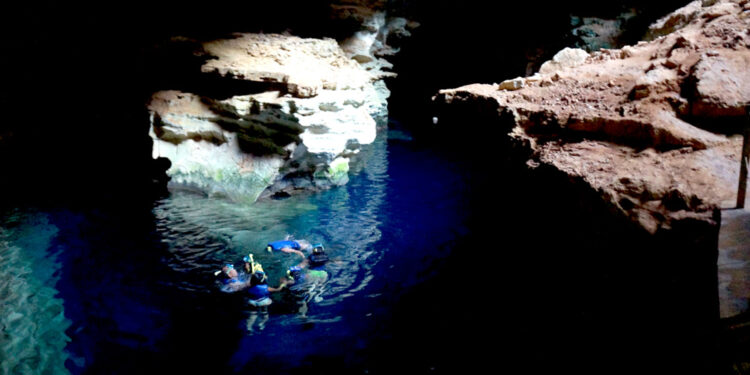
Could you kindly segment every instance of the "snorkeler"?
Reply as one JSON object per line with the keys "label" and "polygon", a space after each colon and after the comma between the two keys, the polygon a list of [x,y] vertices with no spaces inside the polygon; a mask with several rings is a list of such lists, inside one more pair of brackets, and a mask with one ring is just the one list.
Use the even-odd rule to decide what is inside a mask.
{"label": "snorkeler", "polygon": [[308,302],[312,300],[317,301],[321,300],[321,295],[324,291],[323,288],[328,280],[329,276],[328,272],[323,269],[328,260],[328,257],[322,245],[316,244],[310,256],[306,258],[297,266],[290,267],[287,273],[288,280],[285,284],[298,305],[298,312],[304,317],[308,310]]}
{"label": "snorkeler", "polygon": [[[250,278],[250,286],[247,291],[248,295],[248,302],[251,307],[246,326],[248,333],[253,333],[256,326],[258,331],[265,329],[265,324],[269,318],[268,306],[272,304],[271,293],[281,291],[287,284],[286,280],[282,279],[279,287],[270,287],[267,282],[267,277],[260,265],[253,262],[245,262],[250,264],[250,269],[256,268]],[[252,260],[252,256],[249,256],[250,260]]]}
{"label": "snorkeler", "polygon": [[[262,265],[259,263],[254,261],[253,254],[243,257],[244,265],[244,272],[242,275],[238,273],[233,264],[229,263],[225,264],[220,271],[216,271],[214,274],[222,277],[222,290],[226,292],[234,292],[253,287],[259,284],[258,280],[265,282],[265,274]],[[278,291],[274,288],[269,288],[273,291]],[[264,276],[259,278],[260,275]]]}
{"label": "snorkeler", "polygon": [[270,287],[267,282],[267,277],[264,271],[255,271],[250,278],[250,282],[248,290],[249,304],[255,307],[265,307],[273,303],[270,297],[271,293],[281,291],[288,283],[287,279],[282,279],[278,288]]}
{"label": "snorkeler", "polygon": [[215,275],[217,276],[222,275],[222,290],[226,292],[234,292],[243,289],[247,287],[247,283],[240,280],[239,275],[233,264],[228,263],[223,266],[221,270],[216,272]]}
{"label": "snorkeler", "polygon": [[313,248],[309,241],[303,240],[294,240],[291,236],[287,236],[284,240],[281,240],[268,243],[266,249],[268,252],[279,251],[287,253],[294,253],[304,258],[305,256],[302,251],[307,250]]}
{"label": "snorkeler", "polygon": [[327,254],[322,244],[314,244],[313,248],[311,253],[306,260],[307,260],[307,264],[310,269],[315,270],[323,269],[323,268],[329,259]]}

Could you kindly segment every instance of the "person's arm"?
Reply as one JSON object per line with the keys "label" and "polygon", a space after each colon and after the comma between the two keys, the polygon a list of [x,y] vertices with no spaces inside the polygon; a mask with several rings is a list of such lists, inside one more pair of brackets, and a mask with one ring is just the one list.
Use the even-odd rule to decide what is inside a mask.
{"label": "person's arm", "polygon": [[289,253],[294,253],[304,258],[305,257],[304,253],[298,250],[293,249],[291,248],[285,247],[281,249],[282,252]]}
{"label": "person's arm", "polygon": [[303,260],[296,266],[303,269],[306,268],[309,264],[309,260],[305,257],[303,257]]}
{"label": "person's arm", "polygon": [[280,279],[280,283],[279,287],[274,288],[269,286],[268,289],[269,292],[278,292],[282,290],[286,287],[289,282],[290,281],[285,278]]}

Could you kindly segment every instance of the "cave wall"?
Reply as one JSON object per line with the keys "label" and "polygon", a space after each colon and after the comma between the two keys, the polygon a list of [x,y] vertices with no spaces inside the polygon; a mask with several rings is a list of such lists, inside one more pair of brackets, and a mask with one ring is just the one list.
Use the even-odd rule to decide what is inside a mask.
{"label": "cave wall", "polygon": [[[177,62],[173,57],[185,52],[159,49],[167,36],[218,37],[231,32],[289,32],[302,37],[348,37],[359,25],[349,19],[337,20],[331,18],[331,1],[236,2],[222,1],[207,3],[189,2],[143,1],[107,3],[81,2],[66,4],[51,1],[31,4],[17,3],[5,8],[0,36],[7,58],[0,61],[4,81],[0,91],[0,102],[5,118],[0,128],[0,155],[5,161],[6,182],[1,189],[9,194],[54,200],[78,197],[85,200],[93,196],[121,197],[128,194],[149,194],[151,182],[165,167],[151,164],[148,116],[143,106],[151,92],[170,88],[199,62]],[[338,1],[334,3],[381,7],[422,24],[413,33],[413,38],[392,42],[402,50],[392,61],[402,77],[388,82],[393,92],[390,108],[393,116],[408,120],[424,121],[423,113],[429,103],[429,98],[437,89],[477,81],[489,81],[523,72],[529,61],[529,51],[541,51],[542,58],[557,50],[570,28],[569,14],[611,16],[630,6],[644,8],[644,20],[675,7],[675,1],[652,4],[638,0],[610,2],[577,1],[543,5],[535,3],[494,4],[478,1]]]}

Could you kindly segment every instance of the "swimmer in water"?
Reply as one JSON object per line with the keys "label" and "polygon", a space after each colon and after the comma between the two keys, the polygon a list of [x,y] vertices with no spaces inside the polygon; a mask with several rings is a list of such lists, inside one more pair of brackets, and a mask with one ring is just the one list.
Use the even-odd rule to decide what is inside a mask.
{"label": "swimmer in water", "polygon": [[309,241],[303,240],[296,240],[291,236],[286,236],[285,240],[276,241],[268,243],[266,249],[268,252],[279,251],[287,253],[293,253],[299,255],[304,258],[305,254],[302,252],[312,249],[313,247]]}
{"label": "swimmer in water", "polygon": [[218,276],[220,274],[223,276],[222,281],[222,290],[229,292],[234,292],[243,289],[247,287],[247,283],[240,280],[239,275],[233,264],[227,263],[222,268],[216,275]]}
{"label": "swimmer in water", "polygon": [[287,273],[288,277],[285,286],[288,286],[291,293],[298,302],[298,311],[302,317],[305,317],[308,310],[308,301],[314,301],[319,302],[324,291],[324,287],[329,278],[329,274],[325,269],[325,265],[328,261],[328,257],[322,245],[316,244],[313,248],[312,253],[296,266],[290,267]]}
{"label": "swimmer in water", "polygon": [[271,293],[278,292],[286,287],[287,282],[282,279],[280,286],[275,288],[268,285],[266,273],[261,270],[257,270],[250,276],[250,286],[247,290],[248,296],[248,302],[251,307],[246,326],[248,333],[252,334],[255,330],[262,331],[265,327],[266,322],[269,318],[268,306],[272,304]]}

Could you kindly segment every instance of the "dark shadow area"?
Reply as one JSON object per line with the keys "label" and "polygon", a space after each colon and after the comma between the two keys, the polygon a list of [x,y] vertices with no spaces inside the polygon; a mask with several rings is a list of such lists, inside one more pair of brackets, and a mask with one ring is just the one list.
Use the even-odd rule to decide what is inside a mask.
{"label": "dark shadow area", "polygon": [[307,1],[180,3],[161,1],[146,1],[103,3],[85,1],[72,4],[50,1],[38,3],[15,3],[4,8],[0,28],[0,41],[7,56],[0,63],[3,84],[0,88],[0,108],[6,115],[0,127],[0,155],[3,161],[3,183],[0,187],[0,194],[15,201],[80,202],[149,198],[163,189],[163,170],[152,162],[146,104],[152,92],[162,89],[184,89],[215,97],[223,97],[242,92],[246,94],[267,88],[245,83],[225,83],[220,85],[211,77],[185,81],[186,73],[199,71],[200,58],[179,60],[186,53],[193,53],[188,42],[160,50],[172,36],[184,36],[184,40],[220,38],[232,32],[279,32],[290,31],[302,36],[327,36],[334,25],[328,22],[329,7],[326,1]]}
{"label": "dark shadow area", "polygon": [[[369,348],[367,364],[381,373],[400,371],[417,374],[492,371],[527,373],[659,373],[663,374],[714,373],[721,369],[716,271],[716,245],[703,224],[685,223],[672,234],[648,235],[607,208],[595,192],[551,169],[528,170],[502,141],[502,132],[487,131],[485,137],[498,142],[466,154],[467,139],[457,140],[453,133],[432,140],[424,146],[451,150],[468,164],[472,199],[469,237],[459,241],[443,264],[437,265],[435,277],[417,286],[400,299],[393,313],[393,337]],[[480,125],[467,119],[462,128]],[[476,264],[477,253],[482,253],[483,264]],[[691,238],[684,233],[704,233]]]}

